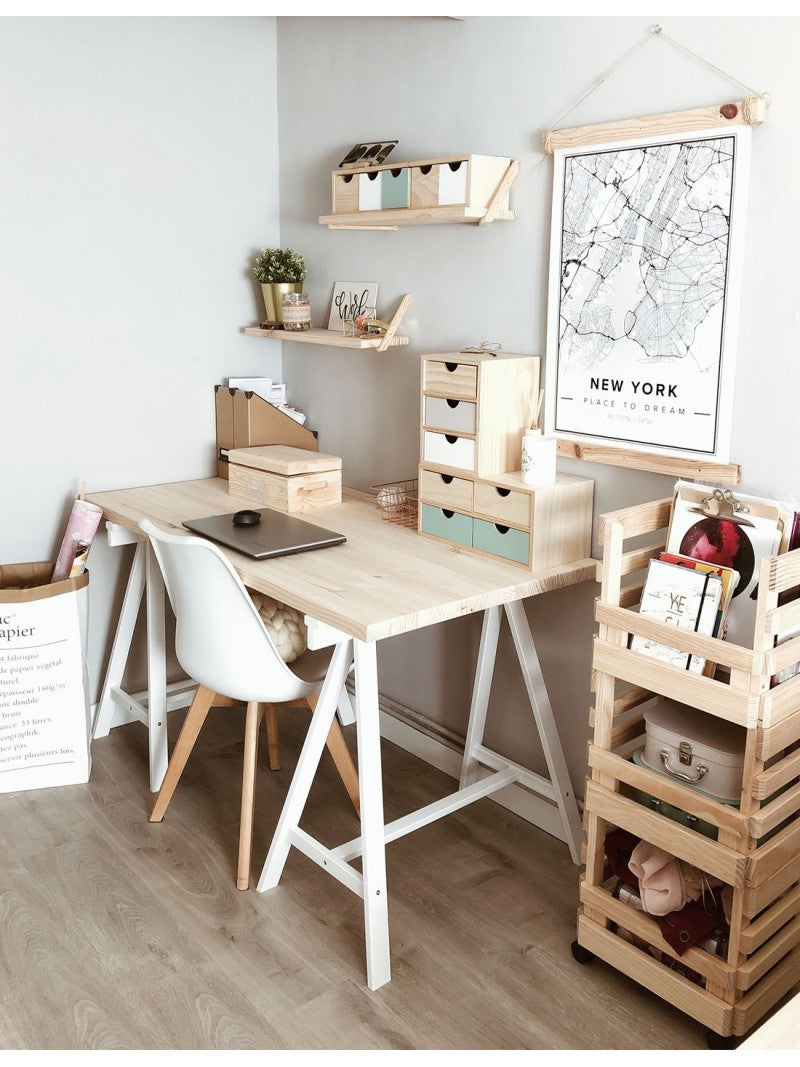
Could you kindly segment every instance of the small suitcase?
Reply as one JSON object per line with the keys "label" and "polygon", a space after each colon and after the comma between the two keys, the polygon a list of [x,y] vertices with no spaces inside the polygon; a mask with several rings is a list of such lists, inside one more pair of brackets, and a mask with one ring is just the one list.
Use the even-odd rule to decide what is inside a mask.
{"label": "small suitcase", "polygon": [[658,697],[642,706],[646,726],[645,745],[642,757],[645,766],[723,802],[739,804],[741,795],[746,731],[740,726],[669,699]]}
{"label": "small suitcase", "polygon": [[[643,790],[632,787],[630,793],[633,800],[686,827],[714,840],[718,840],[718,830],[717,826],[667,802],[662,800]],[[648,769],[653,770],[644,759],[644,750],[640,749],[632,754],[633,762]],[[713,799],[725,804],[732,804],[730,800],[706,794]],[[656,772],[667,778],[672,777],[661,770]]]}

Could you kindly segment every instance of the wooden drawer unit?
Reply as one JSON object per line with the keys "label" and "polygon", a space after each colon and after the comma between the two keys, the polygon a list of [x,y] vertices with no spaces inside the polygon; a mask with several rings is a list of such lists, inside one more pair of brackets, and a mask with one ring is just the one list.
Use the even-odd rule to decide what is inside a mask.
{"label": "wooden drawer unit", "polygon": [[[425,355],[421,367],[421,464],[419,472],[419,497],[421,504],[473,517],[467,542],[467,527],[459,520],[419,515],[419,533],[435,536],[537,571],[590,556],[594,481],[560,474],[553,485],[537,489],[522,485],[520,470],[522,428],[529,422],[539,391],[539,361],[538,357],[459,352]],[[458,531],[458,536],[447,537],[448,530]]]}
{"label": "wooden drawer unit", "polygon": [[[442,419],[450,419],[443,428],[462,433],[467,431],[453,424],[472,419],[470,407],[462,407],[461,402],[474,402],[476,449],[474,471],[478,476],[489,478],[496,474],[518,470],[520,465],[522,429],[529,421],[539,390],[539,358],[531,356],[453,353],[424,356],[422,363],[422,397],[421,420],[423,431],[440,427]],[[423,435],[422,454],[425,461],[442,462],[427,454],[425,439]]]}
{"label": "wooden drawer unit", "polygon": [[515,218],[509,206],[509,192],[518,172],[518,163],[506,157],[466,154],[416,161],[340,168],[332,172],[332,214],[320,217],[319,222],[330,226],[363,228],[378,227],[384,228],[413,223],[477,223]]}
{"label": "wooden drawer unit", "polygon": [[451,434],[443,434],[425,430],[423,444],[423,458],[425,462],[472,472],[475,470],[475,440],[471,438],[461,437]]}
{"label": "wooden drawer unit", "polygon": [[428,428],[434,428],[457,433],[475,434],[477,425],[476,404],[468,401],[432,396],[426,396],[424,404],[424,425]]}
{"label": "wooden drawer unit", "polygon": [[529,527],[531,522],[531,513],[532,493],[517,491],[502,485],[480,482],[475,482],[473,508],[475,513],[500,522],[506,522],[518,526]]}
{"label": "wooden drawer unit", "polygon": [[419,498],[421,502],[468,512],[473,512],[473,484],[471,480],[421,468],[419,472]]}

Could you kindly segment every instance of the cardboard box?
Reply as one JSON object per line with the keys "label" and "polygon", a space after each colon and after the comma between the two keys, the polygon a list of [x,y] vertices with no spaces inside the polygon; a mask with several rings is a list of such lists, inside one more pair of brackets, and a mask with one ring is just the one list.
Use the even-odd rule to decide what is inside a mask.
{"label": "cardboard box", "polygon": [[280,444],[317,452],[317,442],[314,433],[253,392],[216,385],[215,392],[217,458],[217,476],[228,478],[229,453],[231,449],[262,445]]}

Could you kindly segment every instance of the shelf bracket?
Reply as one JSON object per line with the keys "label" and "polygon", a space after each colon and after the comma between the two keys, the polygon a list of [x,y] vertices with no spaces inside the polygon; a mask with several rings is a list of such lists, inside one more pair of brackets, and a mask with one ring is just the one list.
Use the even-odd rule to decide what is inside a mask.
{"label": "shelf bracket", "polygon": [[377,348],[377,352],[384,352],[390,345],[391,340],[397,331],[412,301],[412,297],[409,293],[402,298],[398,307],[380,344]]}
{"label": "shelf bracket", "polygon": [[518,160],[512,160],[498,185],[488,203],[485,214],[481,217],[477,224],[479,226],[483,226],[493,221],[500,209],[499,204],[507,193],[518,175],[520,165]]}

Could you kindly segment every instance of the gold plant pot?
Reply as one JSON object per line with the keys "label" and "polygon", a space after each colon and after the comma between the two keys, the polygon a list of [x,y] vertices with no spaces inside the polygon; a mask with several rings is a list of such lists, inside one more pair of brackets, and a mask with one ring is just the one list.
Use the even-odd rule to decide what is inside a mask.
{"label": "gold plant pot", "polygon": [[271,324],[282,325],[283,321],[282,310],[282,303],[284,295],[291,292],[303,292],[303,282],[295,283],[261,283],[262,292],[266,311],[266,321]]}

